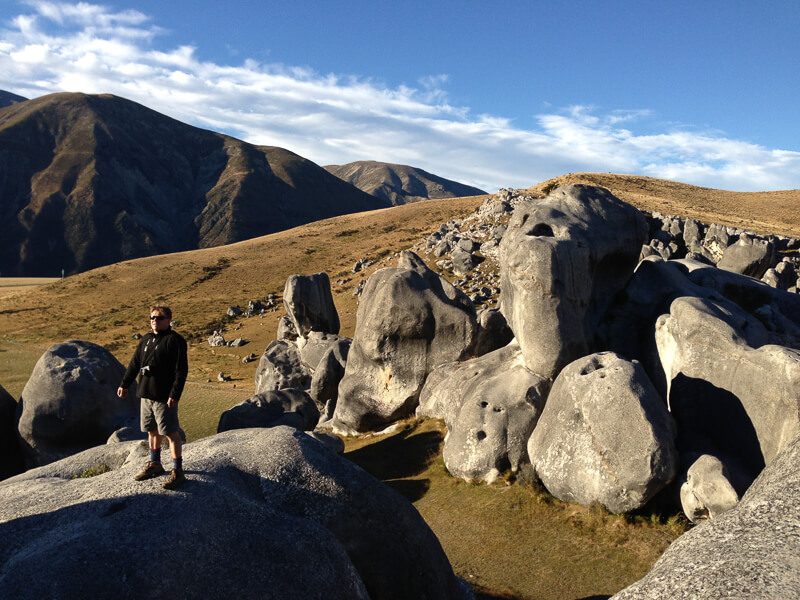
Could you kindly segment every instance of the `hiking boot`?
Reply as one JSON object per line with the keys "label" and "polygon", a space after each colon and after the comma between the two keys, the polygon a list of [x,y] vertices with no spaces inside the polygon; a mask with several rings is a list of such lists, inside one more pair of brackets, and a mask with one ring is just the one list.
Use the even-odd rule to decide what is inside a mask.
{"label": "hiking boot", "polygon": [[140,481],[148,479],[161,474],[165,472],[165,470],[160,462],[149,461],[146,465],[143,471],[136,475],[135,478],[136,481]]}
{"label": "hiking boot", "polygon": [[173,469],[168,479],[163,483],[163,487],[168,490],[172,490],[176,489],[183,484],[186,480],[183,469]]}

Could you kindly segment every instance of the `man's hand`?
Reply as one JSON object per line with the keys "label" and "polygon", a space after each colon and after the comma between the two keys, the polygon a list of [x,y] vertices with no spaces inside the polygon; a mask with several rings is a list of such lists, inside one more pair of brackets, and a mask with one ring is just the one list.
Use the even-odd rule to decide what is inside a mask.
{"label": "man's hand", "polygon": [[179,401],[171,397],[169,398],[168,399],[167,406],[170,408],[177,406],[178,402]]}
{"label": "man's hand", "polygon": [[126,398],[128,394],[128,390],[124,388],[120,387],[119,387],[117,391],[117,394],[119,398]]}

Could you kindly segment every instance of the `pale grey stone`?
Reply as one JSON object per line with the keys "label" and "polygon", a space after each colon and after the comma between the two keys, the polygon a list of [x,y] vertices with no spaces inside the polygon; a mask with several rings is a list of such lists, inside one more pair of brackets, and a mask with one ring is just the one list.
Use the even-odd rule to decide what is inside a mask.
{"label": "pale grey stone", "polygon": [[718,458],[708,454],[701,455],[690,455],[689,460],[690,464],[681,482],[680,493],[681,504],[684,513],[690,521],[697,523],[711,518],[715,518],[734,507],[739,502],[739,496],[730,481],[727,470],[722,462]]}
{"label": "pale grey stone", "polygon": [[297,389],[284,389],[259,393],[223,412],[220,417],[217,429],[218,433],[225,431],[254,427],[272,427],[284,425],[307,431],[313,430],[319,420],[320,414],[315,402],[305,391]]}
{"label": "pale grey stone", "polygon": [[717,264],[717,268],[761,279],[771,265],[775,257],[775,245],[766,240],[754,238],[747,235],[741,235],[738,241],[726,248],[721,259]]}
{"label": "pale grey stone", "polygon": [[677,471],[678,457],[674,441],[674,423],[640,363],[628,361],[610,351],[580,358],[567,366],[556,379],[538,423],[528,444],[528,452],[535,471],[548,491],[559,499],[588,506],[596,501],[613,513],[622,513],[642,507],[673,479]]}
{"label": "pale grey stone", "polygon": [[307,337],[311,331],[318,331],[327,333],[338,334],[340,327],[339,317],[334,304],[329,279],[327,273],[318,273],[311,275],[292,275],[287,279],[283,294],[284,307],[299,337]]}
{"label": "pale grey stone", "polygon": [[472,350],[477,329],[475,307],[465,295],[428,268],[418,256],[405,250],[400,257],[397,268],[379,269],[368,279],[358,308],[355,334],[349,353],[344,377],[339,385],[338,398],[333,420],[334,431],[345,434],[372,429],[413,413],[419,401],[419,394],[428,374],[438,365],[467,357]]}
{"label": "pale grey stone", "polygon": [[261,357],[255,373],[255,393],[259,394],[267,391],[291,388],[306,389],[310,386],[311,372],[303,365],[299,351],[294,343],[281,340],[275,340],[270,343]]}
{"label": "pale grey stone", "polygon": [[661,600],[666,598],[776,600],[800,598],[800,473],[800,437],[789,443],[765,469],[736,506],[719,517],[700,524],[673,542],[645,577],[614,596],[612,600]]}
{"label": "pale grey stone", "polygon": [[553,378],[563,366],[587,353],[593,345],[596,327],[614,296],[625,284],[633,272],[647,234],[645,217],[635,208],[621,201],[604,188],[581,185],[568,185],[555,189],[545,200],[522,203],[515,210],[500,248],[501,285],[502,291],[501,308],[522,349],[528,368],[546,378]]}

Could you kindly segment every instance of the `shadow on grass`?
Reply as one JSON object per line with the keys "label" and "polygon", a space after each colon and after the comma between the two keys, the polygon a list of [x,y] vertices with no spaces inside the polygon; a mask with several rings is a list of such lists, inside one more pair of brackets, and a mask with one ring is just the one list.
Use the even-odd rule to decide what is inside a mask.
{"label": "shadow on grass", "polygon": [[438,431],[425,431],[417,433],[417,424],[379,441],[346,453],[345,457],[361,467],[375,477],[388,484],[405,497],[413,502],[424,496],[430,486],[430,481],[426,479],[407,479],[424,471],[438,454],[443,440],[443,434]]}

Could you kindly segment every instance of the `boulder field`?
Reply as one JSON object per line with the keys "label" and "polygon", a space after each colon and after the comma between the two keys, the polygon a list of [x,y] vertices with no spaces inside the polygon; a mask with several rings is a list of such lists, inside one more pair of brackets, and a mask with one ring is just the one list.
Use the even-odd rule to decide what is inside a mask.
{"label": "boulder field", "polygon": [[[523,483],[538,479],[554,497],[585,505],[600,504],[613,513],[643,509],[650,502],[680,508],[697,526],[668,549],[651,573],[618,598],[718,597],[730,591],[749,597],[798,597],[797,556],[800,556],[797,454],[800,447],[800,296],[797,283],[799,241],[642,212],[616,198],[606,189],[572,184],[554,190],[543,199],[505,191],[487,200],[473,217],[445,224],[413,249],[401,253],[396,267],[377,269],[356,292],[361,294],[353,339],[338,336],[339,323],[326,274],[294,275],[287,281],[279,339],[267,346],[254,377],[257,395],[223,414],[217,436],[188,445],[207,461],[196,475],[198,489],[229,486],[237,500],[247,499],[236,528],[264,515],[268,519],[302,519],[312,529],[324,523],[312,573],[302,584],[348,591],[342,597],[462,597],[465,588],[455,579],[437,544],[398,532],[402,554],[420,542],[426,549],[417,567],[442,571],[414,576],[401,562],[397,570],[424,587],[411,591],[407,582],[381,586],[362,571],[359,536],[371,539],[394,516],[372,517],[368,510],[348,512],[348,538],[330,515],[341,515],[338,500],[361,495],[349,489],[352,480],[371,488],[325,453],[339,446],[336,436],[379,430],[407,415],[443,419],[448,430],[444,445],[444,463],[459,478],[491,482],[502,476]],[[69,500],[99,485],[95,519],[116,514],[158,499],[128,495],[121,473],[133,469],[124,443],[95,448],[0,483],[0,496],[20,502],[20,509],[6,509],[0,533],[14,532],[30,514],[46,524],[33,529],[45,537],[30,544],[46,549],[52,512],[70,514]],[[118,481],[125,491],[99,484],[66,483],[63,474],[104,456],[112,470],[97,481]],[[209,492],[207,514],[168,512],[188,529],[230,507],[217,492]],[[9,564],[33,555],[33,546],[13,546],[4,559]],[[433,254],[437,266],[457,278],[453,284],[431,268],[422,255]],[[274,551],[268,543],[257,561],[269,562]],[[0,428],[18,427],[0,410]],[[263,581],[275,582],[278,570],[264,569]],[[390,548],[377,553],[389,562],[399,560]],[[310,482],[296,480],[295,472],[313,472]],[[726,553],[725,569],[714,562],[722,548]],[[405,521],[411,529],[429,530],[420,521]],[[281,558],[289,567],[301,559],[291,554]],[[64,456],[76,452],[64,435]],[[217,466],[211,448],[224,454]],[[37,504],[59,498],[68,504]],[[311,509],[300,510],[298,502],[310,502]],[[45,446],[33,436],[30,446]]]}

